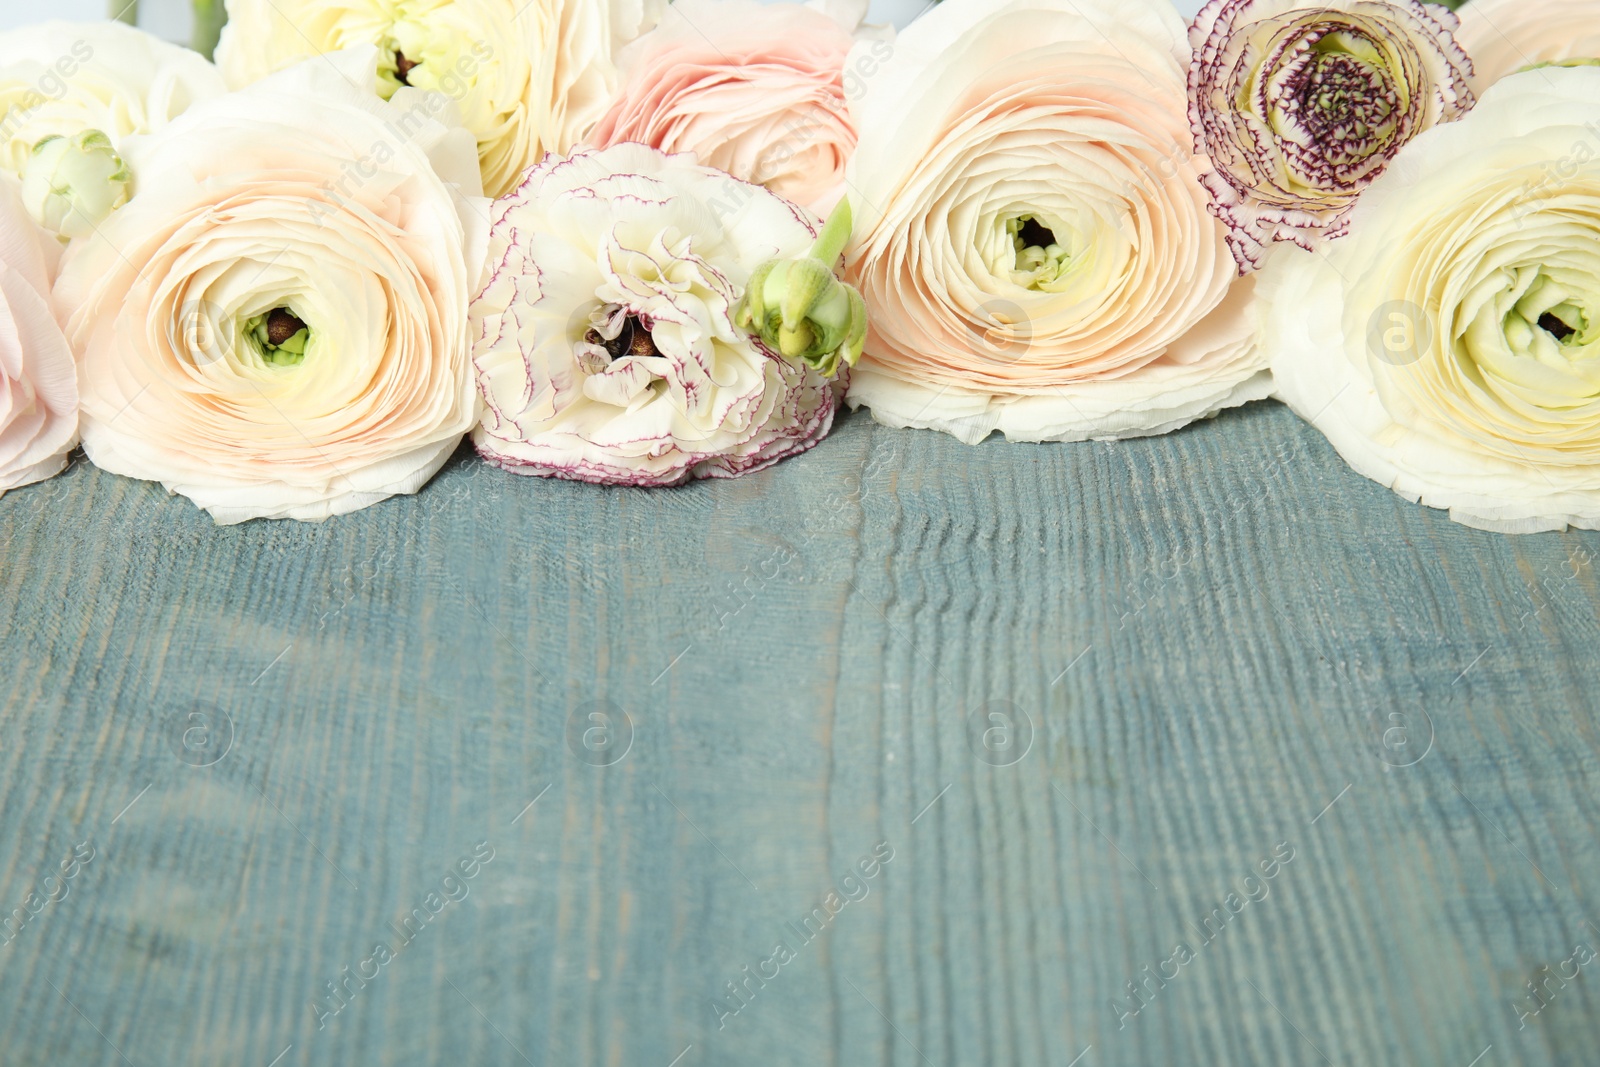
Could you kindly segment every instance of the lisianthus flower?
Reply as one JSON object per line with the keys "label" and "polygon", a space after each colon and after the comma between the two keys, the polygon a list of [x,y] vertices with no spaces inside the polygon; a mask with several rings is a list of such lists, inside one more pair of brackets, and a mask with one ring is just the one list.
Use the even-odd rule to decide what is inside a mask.
{"label": "lisianthus flower", "polygon": [[217,61],[231,86],[240,87],[313,55],[368,44],[379,47],[382,56],[376,79],[368,83],[387,99],[403,85],[443,92],[458,103],[464,123],[476,136],[483,186],[494,197],[512,189],[523,171],[549,152],[564,153],[592,129],[617,88],[616,51],[658,22],[667,0],[226,0],[229,19],[217,48]]}
{"label": "lisianthus flower", "polygon": [[827,9],[793,3],[758,3],[753,0],[675,0],[662,24],[622,52],[623,86],[588,141],[601,148],[625,141],[638,141],[670,153],[691,152],[703,163],[761,185],[824,216],[831,212],[844,192],[844,168],[858,141],[845,93],[845,62],[866,9],[865,0],[846,0]]}
{"label": "lisianthus flower", "polygon": [[1261,276],[1264,335],[1281,396],[1325,434],[1356,471],[1470,525],[1514,532],[1600,526],[1600,156],[1572,150],[1590,143],[1600,111],[1600,68],[1551,69],[1516,74],[1491,87],[1468,117],[1418,137],[1367,190],[1352,216],[1349,236],[1315,257],[1283,248],[1270,258]]}
{"label": "lisianthus flower", "polygon": [[[198,55],[119,22],[85,23],[52,22],[0,34],[0,171],[16,181],[60,190],[53,198],[42,193],[25,199],[36,221],[59,233],[63,224],[74,233],[86,232],[127,196],[111,179],[121,165],[115,154],[126,137],[158,131],[198,101],[221,95],[226,88],[216,67]],[[96,150],[67,156],[68,147],[80,148],[91,141]],[[116,159],[108,171],[98,165]]]}
{"label": "lisianthus flower", "polygon": [[1471,58],[1474,70],[1473,85],[1479,93],[1505,76],[1527,67],[1547,64],[1562,65],[1600,61],[1600,0],[1474,0],[1459,11],[1460,27],[1455,36]]}
{"label": "lisianthus flower", "polygon": [[865,355],[853,375],[849,400],[887,424],[942,429],[972,443],[998,429],[1016,441],[1076,440],[1158,433],[1269,392],[1263,363],[1252,354],[1248,282],[1238,285],[1221,224],[1208,214],[1186,115],[1184,26],[1167,0],[945,0],[898,35],[891,55],[866,82],[857,113],[862,139],[848,171],[859,223],[847,257],[847,274],[865,298],[871,325]]}
{"label": "lisianthus flower", "polygon": [[731,477],[761,468],[815,445],[830,429],[837,401],[834,383],[803,361],[788,359],[736,324],[735,313],[752,276],[767,261],[802,255],[816,235],[805,212],[774,194],[682,156],[627,143],[549,160],[530,171],[520,188],[495,205],[489,260],[491,276],[472,307],[478,380],[487,408],[473,438],[482,457],[508,471],[601,483],[646,486],[676,485],[693,478]]}
{"label": "lisianthus flower", "polygon": [[476,420],[466,310],[482,270],[488,220],[468,131],[434,119],[451,108],[443,97],[409,89],[389,103],[350,85],[376,69],[377,51],[369,47],[313,60],[233,94],[198,105],[159,133],[123,146],[141,189],[93,235],[68,247],[53,297],[79,360],[84,446],[93,463],[112,472],[157,481],[189,497],[224,524],[261,516],[318,520],[418,489],[442,464]]}
{"label": "lisianthus flower", "polygon": [[78,398],[72,354],[49,305],[51,273],[61,251],[54,240],[27,216],[15,190],[0,182],[0,493],[58,474],[77,439]]}
{"label": "lisianthus flower", "polygon": [[1209,0],[1190,29],[1193,58],[1188,80],[1195,142],[1215,169],[1205,177],[1215,213],[1231,227],[1230,244],[1242,270],[1256,269],[1267,244],[1288,240],[1308,249],[1343,234],[1349,210],[1366,187],[1405,144],[1432,126],[1455,119],[1472,107],[1471,63],[1452,35],[1458,20],[1448,9],[1416,0],[1335,0],[1308,6],[1301,0]]}

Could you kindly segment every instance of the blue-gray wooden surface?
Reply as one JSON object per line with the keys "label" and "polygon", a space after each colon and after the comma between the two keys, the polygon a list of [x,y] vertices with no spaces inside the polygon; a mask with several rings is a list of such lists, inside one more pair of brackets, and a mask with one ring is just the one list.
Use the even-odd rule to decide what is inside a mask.
{"label": "blue-gray wooden surface", "polygon": [[[0,500],[0,912],[14,916],[0,947],[0,1065],[44,1065],[833,1065],[1592,1065],[1600,1061],[1600,965],[1578,948],[1600,949],[1596,696],[1600,683],[1600,537],[1579,533],[1512,538],[1464,529],[1350,474],[1316,434],[1270,403],[1156,441],[1033,447],[885,430],[855,415],[815,452],[755,477],[670,491],[611,491],[502,475],[461,454],[424,493],[325,524],[216,527],[185,501],[87,466]],[[415,908],[411,940],[385,964],[365,963]],[[443,881],[476,847],[494,857],[461,883]],[[870,880],[845,879],[875,847],[893,856]],[[828,924],[809,942],[794,929],[819,904]]]}

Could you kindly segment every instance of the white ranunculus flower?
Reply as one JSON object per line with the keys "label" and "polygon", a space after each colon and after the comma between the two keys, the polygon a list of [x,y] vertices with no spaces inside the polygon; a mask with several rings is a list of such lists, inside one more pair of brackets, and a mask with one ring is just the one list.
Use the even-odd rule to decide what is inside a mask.
{"label": "white ranunculus flower", "polygon": [[738,305],[752,277],[768,261],[807,254],[816,235],[802,210],[764,189],[697,163],[687,154],[670,156],[641,144],[625,143],[539,164],[512,195],[497,202],[488,259],[492,274],[471,310],[477,339],[474,354],[486,411],[473,439],[485,460],[514,473],[637,486],[677,485],[693,478],[731,477],[759,469],[814,446],[830,429],[837,401],[834,383],[803,362],[784,358],[736,324]]}
{"label": "white ranunculus flower", "polygon": [[1600,61],[1600,0],[1473,0],[1459,11],[1460,27],[1455,36],[1473,62],[1473,87],[1480,93],[1499,79],[1536,64],[1576,64]]}
{"label": "white ranunculus flower", "polygon": [[72,353],[50,307],[50,276],[61,251],[56,241],[28,218],[15,190],[0,184],[0,493],[53,476],[63,468],[67,454],[77,442],[78,398]]}
{"label": "white ranunculus flower", "polygon": [[667,0],[226,0],[229,20],[217,49],[217,61],[232,87],[240,87],[310,56],[370,43],[382,51],[376,87],[385,98],[403,85],[443,92],[458,103],[464,124],[477,138],[484,188],[495,197],[510,191],[523,171],[549,152],[564,153],[588,133],[604,112],[618,83],[617,52],[659,20]]}
{"label": "white ranunculus flower", "polygon": [[1367,190],[1352,217],[1349,237],[1317,255],[1280,247],[1261,277],[1263,338],[1282,397],[1324,433],[1356,471],[1471,526],[1517,532],[1600,526],[1600,68],[1551,68],[1511,76],[1494,85],[1464,119],[1420,135]]}
{"label": "white ranunculus flower", "polygon": [[112,472],[161,482],[229,523],[262,516],[318,520],[420,488],[445,461],[477,417],[467,333],[467,308],[482,271],[488,219],[468,131],[441,121],[453,108],[443,96],[408,89],[388,103],[350,84],[372,76],[378,56],[370,46],[310,61],[244,90],[198,106],[157,135],[129,140],[124,149],[141,189],[92,236],[69,246],[53,296],[79,359],[84,444],[91,461]]}
{"label": "white ranunculus flower", "polygon": [[105,135],[114,150],[129,136],[158,131],[197,102],[226,92],[221,76],[213,65],[195,53],[118,22],[86,23],[53,22],[0,34],[0,171],[21,182],[38,145],[49,138],[72,139],[93,130]]}
{"label": "white ranunculus flower", "polygon": [[[1159,433],[1270,392],[1263,362],[1253,355],[1248,282],[1238,283],[1222,225],[1210,216],[1187,117],[1185,27],[1167,0],[945,0],[899,35],[887,60],[863,69],[864,95],[853,107],[861,138],[848,175],[860,219],[846,264],[866,300],[871,326],[865,357],[853,375],[849,400],[890,425],[942,429],[972,443],[998,429],[1014,441],[1078,440]],[[860,69],[876,42],[858,46],[847,69]]]}

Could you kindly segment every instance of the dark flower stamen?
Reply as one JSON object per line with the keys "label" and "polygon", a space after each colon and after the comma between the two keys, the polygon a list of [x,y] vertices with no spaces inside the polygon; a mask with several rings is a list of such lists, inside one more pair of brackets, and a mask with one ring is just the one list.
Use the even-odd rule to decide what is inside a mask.
{"label": "dark flower stamen", "polygon": [[603,347],[614,361],[626,356],[653,357],[661,355],[649,331],[637,316],[629,314],[622,329],[615,338],[607,340],[595,329],[588,330],[583,338],[586,342]]}
{"label": "dark flower stamen", "polygon": [[394,54],[396,67],[396,78],[401,84],[409,86],[409,72],[421,64],[408,58],[402,53],[397,50]]}
{"label": "dark flower stamen", "polygon": [[1017,236],[1024,248],[1031,247],[1047,248],[1051,245],[1057,243],[1054,233],[1031,215],[1023,219],[1022,224],[1018,231]]}
{"label": "dark flower stamen", "polygon": [[1537,322],[1538,326],[1553,336],[1559,342],[1564,343],[1577,332],[1575,328],[1571,326],[1551,312],[1546,312],[1540,316]]}
{"label": "dark flower stamen", "polygon": [[287,309],[280,307],[270,312],[267,321],[267,340],[274,346],[281,346],[296,334],[306,328],[306,323]]}

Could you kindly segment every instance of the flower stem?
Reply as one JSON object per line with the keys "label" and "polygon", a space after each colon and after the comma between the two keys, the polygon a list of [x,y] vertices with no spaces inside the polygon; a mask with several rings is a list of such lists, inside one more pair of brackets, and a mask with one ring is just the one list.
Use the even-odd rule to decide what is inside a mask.
{"label": "flower stem", "polygon": [[108,16],[112,19],[136,26],[138,22],[138,12],[139,0],[108,0]]}
{"label": "flower stem", "polygon": [[227,11],[222,0],[194,0],[194,20],[191,47],[207,59],[212,59],[221,31],[227,20]]}
{"label": "flower stem", "polygon": [[812,250],[812,257],[821,261],[832,269],[849,240],[853,229],[853,215],[849,200],[845,196],[827,221]]}

